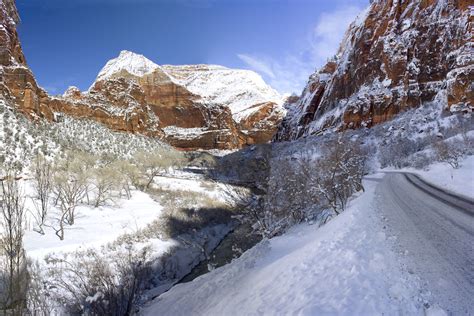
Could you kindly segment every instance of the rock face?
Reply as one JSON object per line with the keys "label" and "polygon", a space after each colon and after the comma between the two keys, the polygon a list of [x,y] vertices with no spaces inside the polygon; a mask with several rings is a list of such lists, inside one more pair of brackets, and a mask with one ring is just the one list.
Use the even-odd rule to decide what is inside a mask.
{"label": "rock face", "polygon": [[[160,66],[141,55],[123,50],[118,57],[108,62],[97,77],[96,81],[84,96],[99,96],[109,98],[116,95],[132,96],[140,108],[147,108],[153,118],[153,125],[161,132],[164,139],[174,146],[183,148],[226,149],[239,148],[249,144],[269,142],[275,133],[284,113],[278,103],[281,96],[265,84],[259,75],[250,71],[229,69],[221,66],[205,65],[172,66],[168,65]],[[125,91],[123,85],[118,85],[116,81],[136,85],[139,92],[132,95],[129,91]]]}
{"label": "rock face", "polygon": [[44,100],[47,99],[47,95],[43,90],[39,88],[32,73],[26,65],[26,61],[21,48],[16,29],[16,25],[19,19],[14,0],[2,0],[0,3],[0,95],[14,102],[22,112],[30,116],[39,116],[52,118],[52,113],[44,104]]}
{"label": "rock face", "polygon": [[435,100],[443,103],[445,112],[472,111],[474,104],[473,84],[474,80],[474,63],[472,27],[474,20],[471,12],[472,0],[415,0],[411,1],[393,0],[373,0],[370,5],[349,28],[335,58],[310,77],[308,84],[299,98],[286,103],[288,114],[282,124],[276,137],[277,140],[288,140],[322,132],[328,129],[341,129],[367,127],[389,120],[399,112]]}
{"label": "rock face", "polygon": [[26,64],[16,30],[16,24],[19,20],[14,0],[0,0],[0,97],[11,99],[20,111],[32,119],[44,118],[52,121],[61,119],[62,115],[95,120],[114,130],[142,134],[160,138],[174,146],[186,149],[236,149],[253,143],[264,143],[270,141],[276,132],[284,114],[278,93],[265,84],[259,75],[250,71],[229,69],[225,67],[210,65],[170,66],[159,66],[141,55],[126,51],[121,52],[119,56],[106,64],[89,90],[84,92],[72,86],[62,96],[52,97],[37,85],[35,78]]}

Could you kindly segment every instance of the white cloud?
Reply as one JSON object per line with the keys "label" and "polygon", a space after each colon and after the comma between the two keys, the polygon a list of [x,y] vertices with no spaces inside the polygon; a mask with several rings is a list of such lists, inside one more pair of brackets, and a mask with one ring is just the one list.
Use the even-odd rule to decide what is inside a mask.
{"label": "white cloud", "polygon": [[266,62],[262,60],[260,60],[255,57],[250,56],[245,54],[238,54],[237,56],[244,62],[249,66],[256,71],[266,75],[274,80],[275,76],[275,75],[273,71],[272,72],[272,67]]}
{"label": "white cloud", "polygon": [[361,13],[362,9],[357,7],[352,6],[350,7],[343,8],[330,13],[323,13],[318,22],[311,35],[312,37],[310,41],[315,60],[322,62],[336,53],[339,47],[339,45],[348,27],[355,19],[359,13]]}
{"label": "white cloud", "polygon": [[303,48],[297,53],[289,53],[283,58],[276,58],[268,55],[241,53],[237,55],[249,68],[261,74],[269,84],[281,93],[301,93],[310,75],[318,68],[324,65],[327,60],[336,54],[340,43],[350,23],[355,20],[356,16],[361,12],[363,8],[352,6],[348,6],[334,11],[321,14],[315,26],[310,30],[308,30],[308,37]]}

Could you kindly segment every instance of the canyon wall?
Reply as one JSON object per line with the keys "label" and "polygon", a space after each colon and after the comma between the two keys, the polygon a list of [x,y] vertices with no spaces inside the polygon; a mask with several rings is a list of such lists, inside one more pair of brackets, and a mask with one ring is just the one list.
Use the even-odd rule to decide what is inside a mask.
{"label": "canyon wall", "polygon": [[447,113],[463,111],[472,111],[474,104],[473,84],[474,72],[472,1],[460,0],[373,0],[367,10],[361,14],[350,26],[341,44],[337,55],[310,77],[308,83],[300,97],[291,99],[285,106],[288,111],[275,140],[289,140],[330,130],[367,127],[389,120],[397,113],[433,101],[440,102]]}

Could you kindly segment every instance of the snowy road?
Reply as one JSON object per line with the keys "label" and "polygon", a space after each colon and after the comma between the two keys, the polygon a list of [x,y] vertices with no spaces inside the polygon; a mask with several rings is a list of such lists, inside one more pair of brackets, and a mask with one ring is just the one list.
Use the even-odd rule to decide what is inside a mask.
{"label": "snowy road", "polygon": [[431,292],[434,300],[445,310],[453,314],[469,314],[474,312],[474,211],[472,202],[467,199],[459,198],[428,185],[415,176],[409,174],[389,173],[383,179],[378,186],[376,192],[376,204],[386,223],[387,234],[392,237],[397,252],[406,256],[407,268],[410,273],[417,274],[424,282],[423,286]]}

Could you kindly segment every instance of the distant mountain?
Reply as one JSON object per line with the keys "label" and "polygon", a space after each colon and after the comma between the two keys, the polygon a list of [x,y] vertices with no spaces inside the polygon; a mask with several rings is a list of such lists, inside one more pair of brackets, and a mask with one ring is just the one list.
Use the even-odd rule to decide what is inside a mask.
{"label": "distant mountain", "polygon": [[473,33],[473,2],[468,0],[423,0],[401,1],[373,0],[367,10],[360,15],[350,26],[336,56],[310,77],[307,85],[299,98],[291,98],[285,106],[289,112],[279,130],[276,140],[288,140],[332,130],[367,127],[389,120],[398,113],[407,109],[421,106],[424,103],[434,101],[441,103],[446,113],[462,111],[472,111],[474,104],[474,94],[473,90],[474,74]]}
{"label": "distant mountain", "polygon": [[263,143],[270,141],[276,132],[284,114],[280,95],[265,83],[259,75],[251,71],[230,69],[220,66],[208,65],[160,66],[141,55],[123,50],[118,57],[107,62],[88,91],[82,92],[72,86],[61,96],[50,97],[37,83],[24,58],[16,28],[19,19],[14,0],[3,0],[0,4],[0,96],[8,99],[17,106],[18,110],[32,119],[43,118],[52,121],[60,120],[63,115],[94,120],[114,130],[142,134],[162,139],[174,146],[186,149],[236,149],[250,144]]}
{"label": "distant mountain", "polygon": [[118,57],[109,61],[100,72],[95,82],[119,77],[125,72],[133,76],[140,77],[151,74],[156,71],[162,73],[164,78],[171,81],[176,84],[184,87],[194,94],[200,96],[201,100],[206,103],[213,103],[222,104],[229,107],[236,121],[240,121],[245,111],[250,109],[256,104],[268,102],[281,102],[282,98],[279,94],[265,83],[260,75],[252,71],[232,69],[216,65],[167,65],[159,66],[142,55],[127,51],[122,51]]}

